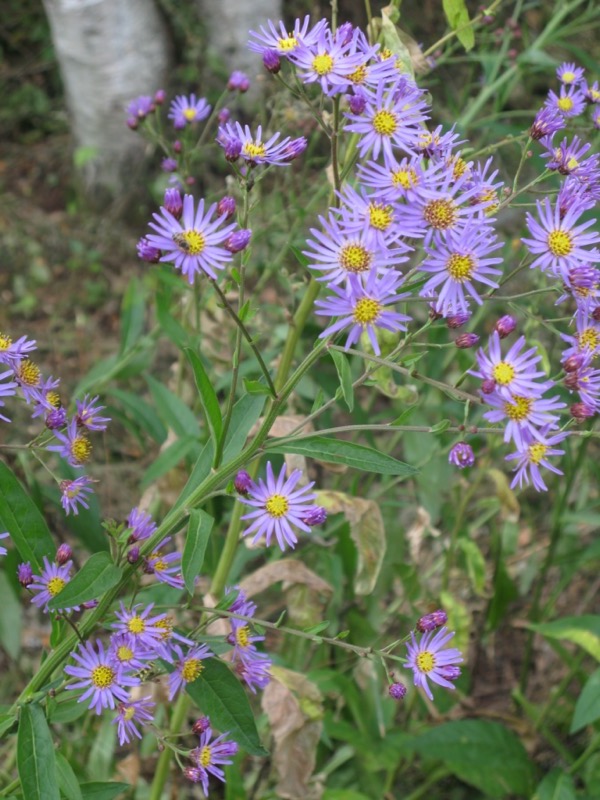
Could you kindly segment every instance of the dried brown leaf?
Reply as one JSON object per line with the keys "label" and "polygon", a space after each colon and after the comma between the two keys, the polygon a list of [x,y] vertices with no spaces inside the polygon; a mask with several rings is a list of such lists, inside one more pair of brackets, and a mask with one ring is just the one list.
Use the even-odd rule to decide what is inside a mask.
{"label": "dried brown leaf", "polygon": [[240,588],[250,597],[255,595],[265,590],[275,583],[283,581],[284,589],[293,584],[304,584],[316,592],[330,594],[334,591],[330,584],[325,581],[299,561],[292,559],[280,559],[282,560],[265,565],[245,578],[240,583]]}

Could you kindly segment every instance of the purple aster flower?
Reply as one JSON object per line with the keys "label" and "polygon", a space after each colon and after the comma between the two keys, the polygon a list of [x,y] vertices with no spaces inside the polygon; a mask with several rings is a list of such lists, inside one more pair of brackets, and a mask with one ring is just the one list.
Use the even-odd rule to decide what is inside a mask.
{"label": "purple aster flower", "polygon": [[306,150],[308,143],[306,137],[299,137],[289,141],[286,145],[282,153],[285,163],[290,163],[301,155]]}
{"label": "purple aster flower", "polygon": [[469,349],[475,346],[479,343],[480,339],[479,335],[472,332],[464,332],[457,337],[454,342],[455,346],[460,349]]}
{"label": "purple aster flower", "polygon": [[415,628],[421,633],[425,633],[433,631],[447,623],[448,619],[446,612],[443,610],[437,610],[419,618]]}
{"label": "purple aster flower", "polygon": [[225,774],[220,765],[232,764],[232,757],[238,752],[238,745],[235,741],[227,740],[228,733],[222,734],[211,741],[213,735],[210,727],[200,735],[199,746],[191,751],[190,755],[196,766],[187,768],[185,772],[186,776],[195,783],[201,783],[204,794],[208,797],[209,775],[213,776],[225,783]]}
{"label": "purple aster flower", "polygon": [[454,691],[454,685],[444,674],[443,669],[464,662],[461,652],[455,648],[443,648],[454,636],[456,632],[448,632],[447,628],[443,627],[436,633],[430,632],[423,634],[421,641],[417,642],[414,632],[411,632],[411,643],[407,643],[408,656],[405,668],[413,670],[414,685],[423,689],[429,699],[433,701],[433,695],[428,683],[428,679],[439,685]]}
{"label": "purple aster flower", "polygon": [[410,293],[397,294],[397,290],[403,281],[403,277],[391,271],[379,279],[373,269],[369,274],[364,285],[357,276],[350,276],[347,287],[341,288],[330,284],[333,295],[315,303],[317,315],[333,317],[338,317],[337,321],[323,331],[318,338],[326,338],[346,328],[351,328],[345,344],[345,349],[349,348],[359,340],[362,333],[366,332],[375,353],[379,356],[380,350],[377,335],[377,328],[394,332],[407,330],[406,324],[411,318],[392,309],[394,304],[407,297]]}
{"label": "purple aster flower", "polygon": [[600,87],[597,81],[590,85],[587,81],[583,80],[580,87],[584,94],[586,101],[591,104],[596,104],[600,103]]}
{"label": "purple aster flower", "polygon": [[76,417],[73,417],[67,425],[65,433],[55,430],[54,435],[60,442],[60,444],[48,446],[47,450],[59,453],[60,457],[66,459],[69,464],[74,467],[80,467],[89,459],[92,450],[92,446],[87,436],[79,431]]}
{"label": "purple aster flower", "polygon": [[255,649],[245,659],[234,662],[234,671],[255,695],[257,688],[262,690],[267,686],[271,679],[271,669],[272,663],[268,655]]}
{"label": "purple aster flower", "polygon": [[154,654],[146,651],[138,638],[130,633],[116,633],[111,636],[108,653],[118,665],[120,669],[131,671],[136,671],[145,669],[149,657]]}
{"label": "purple aster flower", "polygon": [[[365,109],[360,107],[367,99],[361,90],[365,87],[372,89],[376,89],[381,83],[391,84],[398,79],[398,72],[395,64],[392,59],[387,59],[383,61],[375,61],[369,56],[367,48],[367,53],[364,57],[363,61],[348,77],[349,83],[355,92],[359,92],[359,94],[349,95],[349,103],[352,114],[361,114]],[[353,104],[353,97],[360,101],[359,106]]]}
{"label": "purple aster flower", "polygon": [[162,618],[162,614],[150,616],[154,605],[150,604],[140,612],[141,604],[134,605],[132,609],[128,610],[121,600],[120,611],[114,612],[118,621],[110,626],[119,633],[128,634],[140,643],[141,647],[148,651],[153,652],[162,639],[164,629],[157,624]]}
{"label": "purple aster flower", "polygon": [[192,195],[185,195],[183,202],[183,213],[180,221],[162,207],[162,215],[153,214],[154,220],[149,226],[158,233],[148,235],[147,240],[163,251],[162,262],[173,262],[176,269],[180,269],[191,285],[194,281],[195,275],[205,273],[211,278],[217,280],[215,270],[219,270],[232,260],[232,255],[221,245],[236,227],[236,223],[224,224],[225,216],[214,218],[217,204],[212,204],[205,213],[204,199],[199,201],[196,212],[194,212],[194,199]]}
{"label": "purple aster flower", "polygon": [[563,352],[563,361],[574,355],[589,353],[593,356],[600,352],[600,325],[594,319],[590,317],[589,309],[583,308],[578,308],[575,315],[575,321],[577,333],[575,336],[568,334],[561,334],[561,338],[571,346]]}
{"label": "purple aster flower", "polygon": [[13,342],[11,337],[0,332],[0,364],[5,364],[12,366],[15,361],[18,362],[27,354],[35,350],[37,346],[35,340],[29,340],[24,336]]}
{"label": "purple aster flower", "polygon": [[67,425],[67,410],[61,407],[53,409],[47,413],[45,420],[46,427],[50,430],[56,430]]}
{"label": "purple aster flower", "polygon": [[324,507],[317,506],[303,514],[302,520],[309,526],[313,527],[324,524],[327,518],[327,512]]}
{"label": "purple aster flower", "polygon": [[559,208],[560,219],[564,218],[573,205],[577,205],[581,208],[581,213],[594,207],[596,202],[591,191],[590,185],[579,181],[567,175],[560,188],[556,200],[556,204]]}
{"label": "purple aster flower", "polygon": [[549,107],[558,110],[566,119],[580,115],[585,110],[585,95],[574,86],[567,87],[562,84],[559,97],[550,89],[545,105]]}
{"label": "purple aster flower", "polygon": [[563,363],[565,370],[575,360],[580,361],[574,369],[569,370],[564,380],[565,386],[571,391],[577,391],[580,395],[581,401],[586,405],[596,410],[600,410],[600,369],[594,368],[594,361],[595,355],[593,350],[586,348],[575,355],[570,355]]}
{"label": "purple aster flower", "polygon": [[151,515],[139,508],[134,507],[129,514],[126,521],[127,527],[131,529],[131,533],[128,540],[130,544],[134,542],[142,541],[148,539],[156,530],[156,525]]}
{"label": "purple aster flower", "polygon": [[472,447],[468,444],[464,442],[459,442],[451,448],[449,455],[449,463],[454,465],[461,469],[473,466],[475,462],[475,456]]}
{"label": "purple aster flower", "polygon": [[458,313],[468,313],[469,306],[466,294],[481,306],[483,301],[478,293],[475,282],[481,283],[488,287],[499,288],[495,278],[501,275],[501,271],[490,265],[502,263],[502,258],[488,256],[503,246],[489,228],[472,223],[461,231],[442,235],[438,233],[433,239],[433,247],[425,246],[427,256],[418,268],[422,271],[434,274],[420,290],[420,295],[426,297],[438,294],[433,306],[435,311],[446,317]]}
{"label": "purple aster flower", "polygon": [[193,733],[199,736],[209,728],[210,728],[210,720],[208,716],[204,716],[197,719],[194,723],[192,727],[192,733]]}
{"label": "purple aster flower", "polygon": [[256,509],[243,516],[242,520],[252,520],[251,526],[243,532],[244,537],[253,534],[253,545],[264,536],[268,547],[274,534],[282,551],[288,546],[294,548],[297,538],[291,526],[293,525],[306,533],[310,532],[310,526],[303,522],[302,516],[312,508],[311,502],[317,496],[310,492],[314,481],[297,489],[295,488],[302,476],[302,470],[294,470],[286,481],[286,465],[282,466],[279,476],[275,479],[271,463],[267,461],[266,470],[266,482],[261,478],[248,489],[248,498],[239,498],[241,502]]}
{"label": "purple aster flower", "polygon": [[140,259],[149,263],[156,263],[160,260],[161,252],[159,249],[150,244],[146,238],[142,237],[138,242],[136,246],[138,256]]}
{"label": "purple aster flower", "polygon": [[32,413],[32,418],[36,418],[61,408],[61,399],[60,394],[57,390],[61,380],[50,377],[40,381],[39,386],[32,391],[31,396],[34,403],[34,409]]}
{"label": "purple aster flower", "polygon": [[478,370],[469,373],[483,380],[490,380],[495,382],[497,392],[507,400],[511,400],[514,396],[535,397],[541,396],[552,384],[548,382],[538,383],[536,379],[545,376],[544,372],[535,370],[535,366],[542,358],[535,347],[531,348],[525,352],[521,352],[525,344],[525,337],[521,336],[512,346],[504,357],[502,354],[499,334],[495,330],[490,336],[487,356],[481,348],[477,354]]}
{"label": "purple aster flower", "polygon": [[[16,393],[17,384],[14,380],[9,380],[4,383],[2,381],[13,376],[14,374],[12,369],[10,369],[0,374],[0,398],[5,397],[14,396]],[[0,419],[10,422],[10,419],[0,414]],[[6,404],[0,399],[0,408]]]}
{"label": "purple aster flower", "polygon": [[144,725],[153,721],[153,717],[152,710],[156,704],[152,701],[151,696],[137,700],[130,700],[118,704],[117,709],[117,715],[112,722],[117,725],[119,743],[122,747],[125,743],[130,743],[133,736],[141,740],[142,736],[136,724]]}
{"label": "purple aster flower", "polygon": [[84,427],[91,431],[102,431],[106,430],[108,421],[110,423],[110,418],[100,416],[100,412],[104,410],[105,406],[97,405],[98,395],[90,400],[87,393],[82,401],[76,401],[77,410],[76,419],[78,427]]}
{"label": "purple aster flower", "polygon": [[214,655],[205,644],[193,646],[184,654],[180,645],[172,645],[172,656],[174,663],[175,669],[169,677],[169,700],[172,701],[181,688],[198,679],[202,672],[203,668],[202,660],[212,657]]}
{"label": "purple aster flower", "polygon": [[61,504],[67,516],[71,511],[74,515],[78,515],[78,505],[89,510],[89,505],[86,497],[94,492],[90,485],[96,482],[86,476],[81,476],[73,480],[64,480],[60,482],[61,498]]}
{"label": "purple aster flower", "polygon": [[380,83],[374,91],[363,90],[366,101],[365,109],[361,115],[345,114],[351,124],[346,124],[345,129],[361,136],[358,146],[360,155],[364,157],[371,150],[372,156],[376,160],[382,150],[388,158],[394,158],[394,147],[411,155],[416,148],[423,121],[428,118],[425,112],[428,107],[424,97],[424,92],[405,77],[400,77],[393,85]]}
{"label": "purple aster flower", "polygon": [[570,434],[565,431],[548,437],[549,429],[541,429],[539,438],[525,437],[521,447],[515,452],[505,457],[507,461],[515,460],[519,463],[515,466],[516,474],[511,484],[511,488],[522,487],[531,483],[537,491],[548,491],[540,471],[541,466],[560,476],[564,473],[548,461],[548,457],[563,455],[564,450],[553,447],[564,440]]}
{"label": "purple aster flower", "polygon": [[500,204],[499,195],[504,183],[502,180],[495,180],[499,172],[497,169],[493,169],[494,164],[492,156],[483,165],[477,161],[470,172],[470,179],[467,183],[468,188],[474,188],[477,190],[471,201],[473,205],[477,205],[480,207],[479,214],[482,217],[488,217],[495,213]]}
{"label": "purple aster flower", "polygon": [[[0,540],[6,539],[10,537],[10,533],[8,532],[3,532],[5,533],[0,533]],[[0,546],[0,556],[5,556],[8,552],[6,548],[2,546]]]}
{"label": "purple aster flower", "polygon": [[[43,562],[44,566],[41,575],[33,575],[33,581],[29,587],[34,596],[32,597],[31,602],[46,613],[49,611],[48,607],[48,603],[62,591],[70,580],[70,573],[73,563],[69,561],[63,565],[59,565],[53,562],[51,564],[44,555]],[[62,612],[78,611],[80,607],[76,607],[60,609]]]}
{"label": "purple aster flower", "polygon": [[378,274],[387,274],[399,264],[408,260],[405,254],[412,249],[398,240],[393,247],[381,247],[367,231],[347,232],[345,224],[346,218],[342,212],[341,220],[330,214],[328,220],[318,217],[324,232],[313,228],[309,231],[316,238],[307,240],[307,246],[312,249],[302,252],[309,260],[308,267],[325,273],[317,280],[329,282],[329,285],[342,283],[352,275],[365,277],[372,271]]}
{"label": "purple aster flower", "polygon": [[141,120],[142,122],[147,116],[155,111],[155,102],[153,97],[149,96],[138,96],[129,103],[126,110],[128,116],[127,119],[127,123],[131,128],[135,129]]}
{"label": "purple aster flower", "polygon": [[91,697],[89,709],[94,709],[96,714],[100,714],[104,708],[114,709],[117,701],[128,702],[128,692],[124,687],[131,687],[139,684],[139,679],[122,673],[114,659],[105,652],[102,642],[98,640],[96,643],[97,651],[91,642],[81,643],[77,651],[70,653],[79,666],[72,666],[68,665],[63,669],[67,674],[81,680],[67,686],[68,690],[86,689],[77,702],[82,702]]}
{"label": "purple aster flower", "polygon": [[248,45],[249,49],[260,53],[264,56],[266,51],[273,51],[281,57],[287,57],[301,45],[310,47],[318,42],[321,31],[327,28],[327,20],[321,20],[312,28],[310,28],[310,18],[307,14],[303,20],[296,19],[292,30],[289,32],[282,20],[275,24],[270,20],[267,21],[269,31],[261,25],[260,32],[250,31],[250,35],[257,41],[249,40]]}
{"label": "purple aster flower", "polygon": [[37,390],[42,384],[41,372],[37,364],[36,364],[28,358],[20,358],[14,360],[13,369],[13,376],[22,392],[24,398],[28,404],[32,402],[39,402],[39,396]]}
{"label": "purple aster flower", "polygon": [[596,232],[585,233],[586,229],[595,224],[597,220],[591,219],[577,226],[577,221],[586,207],[581,203],[574,202],[564,216],[560,215],[559,203],[553,209],[547,197],[542,201],[537,201],[537,207],[540,223],[530,213],[526,214],[528,228],[534,239],[522,238],[523,242],[531,253],[536,257],[529,267],[552,273],[555,277],[563,277],[567,275],[570,268],[583,262],[600,261],[600,252],[596,249],[586,249],[591,245],[600,242],[600,233]]}
{"label": "purple aster flower", "polygon": [[170,661],[172,660],[172,655],[171,650],[174,640],[189,647],[193,647],[196,643],[192,639],[185,637],[174,630],[174,618],[168,614],[164,614],[155,623],[156,627],[160,630],[161,634],[159,643],[155,645],[154,652],[160,657]]}
{"label": "purple aster flower", "polygon": [[588,158],[583,158],[591,147],[591,143],[582,143],[578,136],[574,136],[570,143],[565,137],[559,147],[554,147],[549,140],[547,144],[548,152],[542,155],[542,158],[548,158],[547,168],[558,172],[563,175],[571,175],[578,180],[586,183],[597,180],[600,173],[600,169],[598,165],[599,159],[598,155],[594,155]]}
{"label": "purple aster flower", "polygon": [[584,403],[576,403],[570,406],[570,413],[577,423],[583,423],[597,414],[597,409]]}
{"label": "purple aster flower", "polygon": [[167,157],[161,160],[161,169],[166,172],[171,173],[177,171],[178,165],[177,160],[171,157]]}
{"label": "purple aster flower", "polygon": [[492,406],[495,410],[486,412],[483,417],[493,423],[507,421],[503,441],[508,442],[512,439],[518,448],[522,448],[524,440],[539,439],[540,435],[538,428],[554,429],[558,427],[559,417],[551,412],[566,408],[566,404],[560,401],[559,396],[549,399],[544,399],[537,397],[515,395],[509,400],[496,393],[486,395],[486,403]]}
{"label": "purple aster flower", "polygon": [[407,690],[405,685],[401,682],[395,682],[389,686],[388,691],[390,697],[395,700],[401,700],[405,697]]}
{"label": "purple aster flower", "polygon": [[34,579],[33,573],[30,562],[23,562],[18,565],[17,570],[17,578],[22,587],[26,587],[30,586]]}
{"label": "purple aster flower", "polygon": [[433,158],[444,159],[457,145],[465,143],[466,140],[460,140],[460,134],[454,132],[454,126],[449,130],[444,132],[442,125],[438,125],[434,131],[421,130],[417,141],[416,148],[417,153],[429,159]]}
{"label": "purple aster flower", "polygon": [[181,572],[181,553],[176,551],[168,554],[164,553],[164,549],[171,541],[171,537],[165,537],[157,546],[155,550],[144,559],[143,569],[146,574],[152,574],[156,576],[157,580],[178,589],[184,589],[184,584]]}
{"label": "purple aster flower", "polygon": [[372,236],[379,246],[386,247],[403,234],[402,228],[398,225],[398,217],[394,207],[368,195],[363,188],[358,193],[353,187],[346,185],[343,191],[338,193],[343,209],[330,209],[332,213],[341,215],[344,228],[349,232],[357,232],[363,230]]}
{"label": "purple aster flower", "polygon": [[247,92],[250,86],[250,79],[245,73],[238,70],[236,70],[231,73],[227,83],[227,89],[230,91],[238,91],[241,93]]}
{"label": "purple aster flower", "polygon": [[165,190],[163,206],[171,215],[177,219],[180,219],[183,209],[183,199],[180,192],[177,188],[169,188]]}
{"label": "purple aster flower", "polygon": [[[291,141],[289,136],[278,142],[281,135],[278,131],[265,142],[262,137],[262,126],[257,126],[256,135],[253,135],[248,125],[243,126],[238,122],[226,124],[220,127],[216,141],[227,151],[227,144],[237,142],[241,145],[238,156],[245,160],[250,166],[268,164],[281,166],[289,163],[289,158],[286,149]],[[237,144],[232,154],[237,150]]]}
{"label": "purple aster flower", "polygon": [[565,62],[557,68],[556,73],[558,79],[562,84],[569,85],[577,84],[581,82],[584,76],[585,71],[582,67],[578,67],[573,63],[569,63]]}
{"label": "purple aster flower", "polygon": [[[255,642],[260,641],[264,641],[264,636],[253,635],[247,622],[231,617],[228,621],[231,627],[231,632],[227,637],[227,642],[233,645],[232,654],[232,659],[234,662],[239,660],[243,661],[252,657],[252,653],[256,651]],[[242,614],[245,616],[251,616],[247,614]]]}
{"label": "purple aster flower", "polygon": [[596,129],[600,129],[600,108],[595,108],[592,113],[592,122],[594,126]]}
{"label": "purple aster flower", "polygon": [[196,95],[192,93],[189,98],[183,95],[178,96],[172,101],[168,115],[168,118],[173,120],[175,130],[184,129],[187,125],[203,120],[210,115],[211,107],[204,98],[196,98]]}
{"label": "purple aster flower", "polygon": [[555,107],[543,106],[537,113],[530,129],[529,134],[533,140],[539,140],[545,137],[550,137],[559,130],[563,129],[567,125],[563,116]]}

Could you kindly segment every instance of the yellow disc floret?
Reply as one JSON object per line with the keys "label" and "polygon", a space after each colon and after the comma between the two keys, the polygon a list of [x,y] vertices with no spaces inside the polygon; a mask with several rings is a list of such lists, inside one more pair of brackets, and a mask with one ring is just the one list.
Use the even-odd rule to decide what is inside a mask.
{"label": "yellow disc floret", "polygon": [[236,630],[235,635],[237,645],[243,648],[248,647],[249,643],[250,631],[248,626],[245,625],[240,627]]}
{"label": "yellow disc floret", "polygon": [[339,256],[339,263],[342,269],[348,272],[355,273],[361,273],[369,270],[372,263],[372,253],[360,244],[347,244],[342,247]]}
{"label": "yellow disc floret", "polygon": [[197,762],[199,766],[206,769],[211,764],[212,758],[212,748],[208,745],[206,745],[201,748],[197,754]]}
{"label": "yellow disc floret", "polygon": [[81,464],[88,460],[91,454],[92,446],[88,438],[82,435],[77,435],[70,444],[70,453],[74,460],[79,464]]}
{"label": "yellow disc floret", "polygon": [[287,34],[289,35],[285,38],[279,38],[277,44],[280,51],[287,52],[291,52],[298,46],[298,42],[291,32]]}
{"label": "yellow disc floret", "polygon": [[114,670],[110,667],[106,665],[101,665],[94,668],[91,672],[91,680],[94,686],[99,689],[105,689],[109,687],[114,683],[116,675]]}
{"label": "yellow disc floret", "polygon": [[541,462],[549,446],[539,443],[534,443],[528,447],[529,461],[537,466]]}
{"label": "yellow disc floret", "polygon": [[395,187],[406,189],[409,189],[417,185],[418,181],[418,175],[414,169],[408,169],[406,170],[398,170],[391,173],[392,183]]}
{"label": "yellow disc floret", "polygon": [[348,77],[349,81],[356,85],[360,85],[364,82],[367,75],[367,69],[366,65],[361,65],[352,73]]}
{"label": "yellow disc floret", "polygon": [[16,370],[17,377],[24,386],[34,387],[40,384],[41,374],[39,367],[34,362],[29,359],[24,359]]}
{"label": "yellow disc floret", "polygon": [[501,386],[505,386],[511,383],[515,376],[516,372],[513,366],[507,362],[503,361],[498,363],[493,367],[492,374],[494,380]]}
{"label": "yellow disc floret", "polygon": [[263,158],[266,156],[266,148],[262,142],[249,142],[244,145],[242,152],[245,156],[252,160],[260,157]]}
{"label": "yellow disc floret", "polygon": [[456,204],[450,199],[434,199],[425,205],[423,212],[424,219],[434,228],[440,230],[446,230],[454,226],[458,217],[457,208]]}
{"label": "yellow disc floret", "polygon": [[393,210],[391,206],[380,204],[382,203],[371,202],[369,205],[369,219],[371,226],[378,230],[384,231],[387,230],[393,221]]}
{"label": "yellow disc floret", "polygon": [[185,659],[181,672],[182,677],[185,682],[190,683],[196,680],[203,670],[203,665],[201,660],[196,658],[191,658],[186,660]]}
{"label": "yellow disc floret", "polygon": [[561,112],[567,112],[571,111],[574,105],[572,98],[568,97],[562,97],[558,99],[557,106]]}
{"label": "yellow disc floret", "polygon": [[270,516],[274,518],[281,518],[289,511],[289,502],[287,498],[280,494],[272,494],[267,500],[265,504],[265,509]]}
{"label": "yellow disc floret", "polygon": [[475,260],[471,255],[464,255],[457,253],[453,253],[448,259],[446,263],[446,268],[451,277],[457,282],[462,283],[471,278],[475,270],[476,265]]}
{"label": "yellow disc floret", "polygon": [[118,660],[122,662],[127,662],[133,658],[134,654],[132,649],[124,645],[117,648],[116,655]]}
{"label": "yellow disc floret", "polygon": [[56,576],[50,579],[47,583],[46,587],[49,594],[54,597],[60,593],[64,589],[66,582],[63,578]]}
{"label": "yellow disc floret", "polygon": [[333,58],[327,53],[317,55],[313,60],[312,65],[314,70],[320,77],[328,74],[332,71],[334,63]]}
{"label": "yellow disc floret", "polygon": [[381,310],[381,304],[377,301],[371,298],[364,297],[358,300],[355,306],[353,314],[353,318],[356,323],[364,326],[375,321],[379,317]]}
{"label": "yellow disc floret", "polygon": [[137,615],[128,620],[127,627],[130,633],[137,635],[141,634],[145,632],[146,626],[144,619],[138,615]]}
{"label": "yellow disc floret", "polygon": [[0,333],[0,351],[4,351],[9,349],[12,344],[12,339],[10,336]]}
{"label": "yellow disc floret", "polygon": [[191,255],[198,255],[205,249],[206,243],[204,235],[199,231],[192,229],[174,234],[172,238],[182,252]]}
{"label": "yellow disc floret", "polygon": [[573,249],[573,244],[571,236],[569,232],[559,229],[555,229],[549,233],[547,241],[550,252],[557,257],[564,257],[569,255]]}
{"label": "yellow disc floret", "polygon": [[398,125],[396,115],[392,112],[386,109],[381,109],[373,116],[373,127],[376,133],[380,135],[389,137],[393,135],[397,129]]}
{"label": "yellow disc floret", "polygon": [[533,403],[533,399],[521,396],[514,396],[511,402],[505,402],[503,409],[507,417],[512,420],[518,422],[522,422],[528,419]]}
{"label": "yellow disc floret", "polygon": [[416,665],[419,671],[426,673],[431,672],[434,668],[436,663],[434,654],[429,651],[418,652],[418,654],[416,657]]}
{"label": "yellow disc floret", "polygon": [[593,327],[588,327],[579,334],[577,338],[580,349],[589,348],[592,350],[596,350],[600,344],[600,331]]}

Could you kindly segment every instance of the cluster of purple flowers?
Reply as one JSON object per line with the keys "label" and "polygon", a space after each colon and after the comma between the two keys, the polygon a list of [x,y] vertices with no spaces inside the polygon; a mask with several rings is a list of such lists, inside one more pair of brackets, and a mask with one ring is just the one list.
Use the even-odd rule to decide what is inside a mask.
{"label": "cluster of purple flowers", "polygon": [[[181,553],[176,550],[171,552],[166,552],[173,539],[168,536],[160,541],[148,555],[144,556],[142,566],[144,572],[155,576],[158,581],[177,589],[184,589],[184,583],[181,573]],[[150,538],[156,530],[156,524],[150,514],[136,507],[131,510],[126,522],[127,543],[130,547],[127,553],[127,560],[132,564],[136,564],[140,559],[140,543]]]}
{"label": "cluster of purple flowers", "polygon": [[[257,649],[255,642],[264,641],[265,637],[252,634],[247,620],[232,617],[228,619],[232,630],[227,639],[232,646],[231,657],[231,662],[236,673],[245,682],[252,692],[256,692],[256,687],[262,689],[269,683],[271,662],[268,656]],[[228,608],[229,612],[245,617],[253,617],[257,607],[255,603],[247,599],[246,595],[238,586],[226,590],[226,596],[234,593],[234,599]]]}
{"label": "cluster of purple flowers", "polygon": [[205,796],[208,796],[209,786],[209,774],[215,777],[222,782],[225,782],[225,776],[221,766],[232,764],[232,758],[238,752],[238,744],[234,741],[227,739],[228,733],[222,734],[214,738],[209,717],[202,717],[193,725],[192,732],[199,736],[199,742],[197,747],[190,751],[189,756],[193,764],[184,768],[184,776],[194,783],[200,783]]}

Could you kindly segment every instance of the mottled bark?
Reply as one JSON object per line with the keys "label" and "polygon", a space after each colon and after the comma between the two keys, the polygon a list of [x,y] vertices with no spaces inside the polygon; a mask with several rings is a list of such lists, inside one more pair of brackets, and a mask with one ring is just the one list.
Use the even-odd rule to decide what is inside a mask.
{"label": "mottled bark", "polygon": [[167,28],[153,0],[43,0],[51,28],[53,41],[63,80],[75,144],[79,148],[90,148],[90,158],[84,157],[80,172],[88,194],[98,199],[113,197],[127,186],[133,168],[142,159],[144,148],[143,140],[126,127],[124,109],[130,99],[143,94],[152,94],[165,84],[169,59],[169,40]]}

